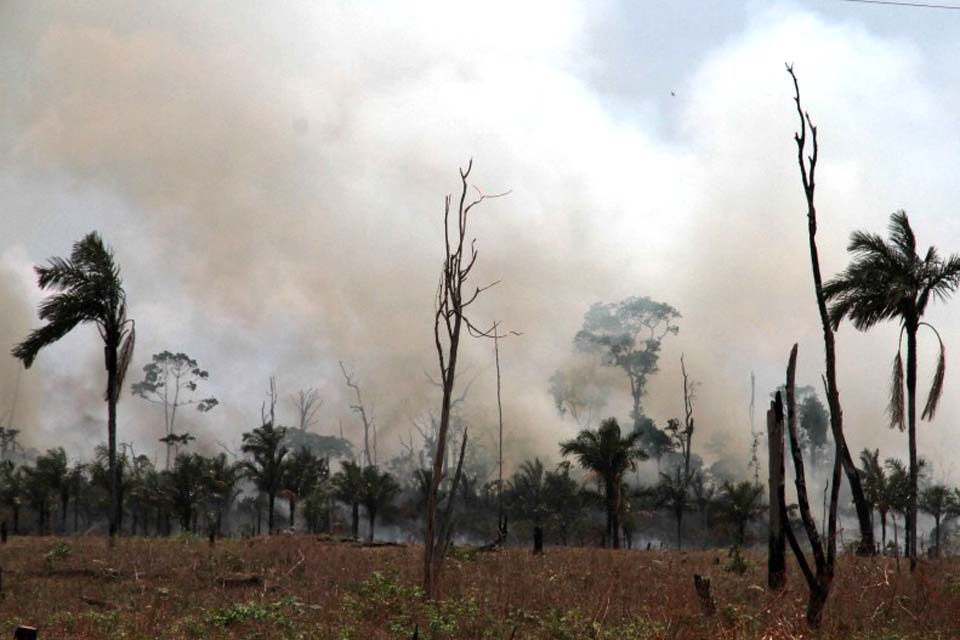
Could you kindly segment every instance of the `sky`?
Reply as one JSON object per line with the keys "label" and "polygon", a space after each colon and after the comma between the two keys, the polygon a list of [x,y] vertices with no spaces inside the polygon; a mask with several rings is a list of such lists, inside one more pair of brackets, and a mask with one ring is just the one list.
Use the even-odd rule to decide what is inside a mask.
{"label": "sky", "polygon": [[[481,205],[470,224],[479,252],[475,284],[499,281],[473,308],[473,322],[523,332],[501,343],[508,467],[533,454],[556,462],[558,441],[576,434],[576,424],[557,415],[547,389],[551,373],[574,362],[573,338],[589,305],[642,294],[671,304],[683,314],[678,335],[668,337],[644,408],[659,423],[682,414],[680,355],[698,383],[696,451],[721,442],[730,455],[747,456],[750,372],[757,376],[759,406],[782,380],[790,346],[800,343],[798,382],[817,385],[824,360],[807,250],[805,208],[792,137],[798,123],[785,63],[795,65],[804,105],[820,129],[819,239],[824,275],[843,270],[849,233],[858,228],[884,233],[890,212],[906,209],[921,243],[950,253],[960,248],[954,193],[960,138],[956,26],[960,12],[833,1],[661,2],[291,2],[275,4],[173,1],[161,4],[0,2],[0,344],[13,345],[37,324],[38,291],[31,268],[96,228],[116,252],[139,337],[129,383],[158,350],[186,351],[211,373],[205,388],[222,403],[210,414],[186,413],[184,424],[208,450],[257,426],[270,375],[278,379],[281,423],[294,421],[289,397],[301,388],[318,387],[324,400],[317,431],[361,440],[338,363],[354,373],[377,416],[381,457],[396,453],[414,421],[439,407],[432,337],[433,296],[442,259],[443,196],[459,188],[458,169],[473,158],[472,182],[486,193],[511,192]],[[43,352],[29,371],[0,356],[0,414],[13,406],[27,445],[85,451],[106,437],[101,344],[94,328],[85,326]],[[845,324],[838,333],[839,385],[850,446],[903,457],[907,438],[888,428],[884,410],[898,327],[884,325],[863,334]],[[478,441],[492,448],[496,409],[492,344],[472,339],[465,344],[463,380],[472,380],[465,411]],[[919,428],[919,442],[938,479],[960,481],[948,452],[960,431],[959,379],[949,358],[945,397],[935,421]],[[164,423],[155,407],[127,393],[120,402],[119,438],[157,456]],[[951,350],[960,325],[955,302],[935,306],[928,314]],[[616,390],[606,411],[627,421],[626,380],[604,373]],[[921,337],[920,382],[933,375],[934,340]]]}

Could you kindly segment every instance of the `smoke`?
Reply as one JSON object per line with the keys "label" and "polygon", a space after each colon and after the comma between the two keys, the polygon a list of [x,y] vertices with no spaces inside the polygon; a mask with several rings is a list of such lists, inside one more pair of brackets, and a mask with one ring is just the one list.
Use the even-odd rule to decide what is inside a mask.
{"label": "smoke", "polygon": [[[817,383],[822,363],[792,136],[796,123],[783,61],[796,62],[807,107],[821,127],[820,234],[825,274],[843,267],[845,238],[854,227],[881,230],[894,207],[911,210],[918,235],[949,250],[957,226],[942,227],[950,181],[934,169],[956,160],[953,112],[925,76],[927,60],[909,44],[788,7],[762,10],[694,68],[681,69],[670,100],[641,101],[633,118],[614,111],[596,77],[613,78],[601,34],[620,17],[618,7],[574,2],[462,6],[291,2],[267,11],[230,4],[174,2],[154,7],[113,3],[65,8],[40,3],[0,8],[0,185],[0,204],[12,219],[4,243],[22,265],[69,252],[71,242],[96,227],[115,248],[138,329],[138,350],[129,382],[157,350],[186,351],[212,373],[208,389],[222,401],[210,415],[186,413],[184,424],[209,448],[257,425],[268,376],[276,374],[282,401],[301,387],[320,386],[325,399],[320,430],[361,440],[337,362],[353,370],[377,416],[380,461],[395,449],[410,420],[437,406],[432,329],[433,295],[442,259],[442,196],[459,188],[457,168],[474,158],[473,182],[487,193],[512,191],[479,207],[470,225],[480,253],[474,284],[501,280],[473,307],[473,322],[523,332],[501,342],[505,420],[512,465],[524,454],[557,459],[557,440],[574,434],[574,423],[557,415],[547,390],[549,375],[572,359],[572,339],[589,304],[643,294],[668,302],[683,312],[680,335],[668,337],[645,407],[661,423],[682,411],[679,356],[698,382],[697,421],[702,445],[719,432],[741,453],[749,442],[749,371],[757,370],[759,416],[768,390],[778,385],[792,341],[801,343],[801,382]],[[102,414],[102,358],[95,332],[89,328],[48,349],[24,377],[19,421],[46,443],[67,442],[88,448],[96,430],[77,426]],[[840,331],[840,382],[853,446],[902,447],[901,438],[884,430],[887,361],[895,351],[894,327],[862,335]],[[496,414],[492,343],[470,339],[465,346],[463,380],[475,380],[465,405],[477,439],[489,445]],[[38,295],[24,269],[2,272],[0,298],[9,312],[0,332],[7,345],[25,334]],[[136,440],[152,456],[163,423],[152,407],[128,394],[121,403],[120,440]],[[957,413],[948,394],[938,421],[920,441],[929,451]],[[625,420],[629,406],[622,386],[608,408]],[[15,365],[0,368],[0,394],[8,394]],[[949,331],[950,317],[938,309],[933,318]],[[283,422],[293,422],[291,406],[280,405]]]}

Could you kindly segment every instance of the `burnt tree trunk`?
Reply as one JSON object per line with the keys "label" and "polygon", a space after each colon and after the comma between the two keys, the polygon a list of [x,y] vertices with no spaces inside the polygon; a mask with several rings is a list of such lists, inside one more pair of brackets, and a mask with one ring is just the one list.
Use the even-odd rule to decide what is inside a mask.
{"label": "burnt tree trunk", "polygon": [[768,552],[768,585],[770,589],[779,590],[785,586],[786,580],[785,547],[786,541],[781,513],[782,507],[785,503],[784,460],[784,426],[782,408],[777,413],[776,406],[767,411],[767,420],[769,451],[769,529]]}

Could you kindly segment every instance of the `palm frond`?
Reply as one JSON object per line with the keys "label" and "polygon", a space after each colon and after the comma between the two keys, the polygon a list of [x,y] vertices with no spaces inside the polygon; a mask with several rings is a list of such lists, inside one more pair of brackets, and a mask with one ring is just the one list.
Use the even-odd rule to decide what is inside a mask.
{"label": "palm frond", "polygon": [[25,368],[30,368],[40,350],[62,338],[84,319],[80,317],[68,317],[56,322],[49,323],[38,329],[32,331],[23,342],[16,345],[12,351],[12,355],[22,361]]}
{"label": "palm frond", "polygon": [[916,253],[916,239],[909,222],[908,216],[904,210],[898,210],[891,215],[888,229],[892,243],[899,251],[904,256],[908,256],[912,259]]}
{"label": "palm frond", "polygon": [[117,381],[116,390],[115,390],[118,395],[122,388],[126,373],[132,360],[135,346],[136,336],[135,325],[132,324],[120,348],[118,356]]}
{"label": "palm frond", "polygon": [[887,411],[890,416],[890,428],[897,427],[900,431],[904,431],[906,427],[905,420],[904,395],[904,372],[903,363],[900,350],[898,350],[894,362],[891,380],[891,385],[890,400]]}
{"label": "palm frond", "polygon": [[939,401],[941,399],[944,386],[945,372],[945,347],[941,339],[937,368],[933,378],[928,396],[921,418],[930,421],[934,418]]}

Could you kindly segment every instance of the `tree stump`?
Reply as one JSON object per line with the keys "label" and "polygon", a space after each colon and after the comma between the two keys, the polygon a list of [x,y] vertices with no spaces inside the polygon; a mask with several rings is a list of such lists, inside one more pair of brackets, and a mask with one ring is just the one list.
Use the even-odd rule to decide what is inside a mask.
{"label": "tree stump", "polygon": [[38,636],[36,627],[19,626],[15,631],[14,640],[37,640]]}
{"label": "tree stump", "polygon": [[710,590],[711,586],[710,577],[702,577],[698,574],[694,574],[694,583],[696,592],[700,602],[701,608],[705,615],[710,616],[714,615],[716,611],[716,604]]}
{"label": "tree stump", "polygon": [[534,528],[534,546],[533,551],[534,555],[538,555],[543,553],[543,531],[542,527],[538,526]]}

